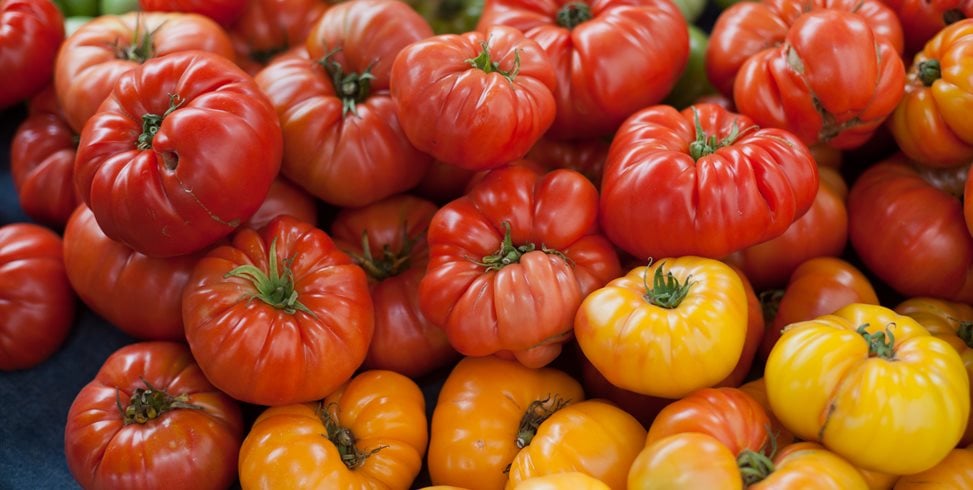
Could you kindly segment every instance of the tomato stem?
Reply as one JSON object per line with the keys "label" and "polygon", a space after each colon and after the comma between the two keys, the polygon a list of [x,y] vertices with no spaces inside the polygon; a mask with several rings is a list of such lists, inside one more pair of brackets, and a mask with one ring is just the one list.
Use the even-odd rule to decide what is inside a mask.
{"label": "tomato stem", "polygon": [[585,2],[570,2],[561,7],[556,14],[556,20],[557,24],[570,30],[578,25],[591,19],[593,15],[590,8]]}
{"label": "tomato stem", "polygon": [[387,447],[383,445],[366,452],[359,449],[354,435],[350,429],[341,425],[338,419],[336,402],[326,406],[322,400],[315,411],[325,427],[327,433],[325,435],[334,445],[347,468],[352,470],[362,466],[368,457]]}
{"label": "tomato stem", "polygon": [[772,324],[778,313],[781,301],[786,291],[782,289],[772,289],[760,292],[759,299],[762,309],[762,313],[765,323],[768,325]]}
{"label": "tomato stem", "polygon": [[[165,112],[161,115],[150,113],[142,115],[142,133],[138,136],[136,146],[137,150],[147,150],[152,148],[152,141],[159,130],[164,119],[186,101],[177,94],[169,94],[169,106]],[[166,166],[171,166],[170,170],[175,168],[175,164],[170,164]]]}
{"label": "tomato stem", "polygon": [[481,51],[477,57],[465,60],[474,67],[482,70],[487,73],[497,73],[508,79],[512,83],[519,73],[520,65],[519,49],[514,51],[514,56],[513,69],[509,71],[504,71],[499,68],[499,62],[491,60],[488,43],[485,41],[481,43]]}
{"label": "tomato stem", "polygon": [[300,302],[294,284],[293,273],[289,265],[294,259],[283,259],[282,266],[278,270],[276,247],[276,237],[271,243],[268,255],[268,272],[265,273],[251,264],[240,265],[225,274],[224,278],[239,277],[249,280],[257,291],[251,295],[250,299],[257,298],[269,305],[290,314],[300,311],[312,316],[317,316]]}
{"label": "tomato stem", "polygon": [[521,449],[529,445],[536,434],[537,430],[542,423],[549,418],[552,414],[570,403],[570,400],[563,399],[558,394],[552,395],[548,394],[544,399],[532,401],[528,406],[520,422],[515,442],[516,447]]}
{"label": "tomato stem", "polygon": [[969,321],[960,321],[957,330],[957,335],[969,348],[973,349],[973,322]]}
{"label": "tomato stem", "polygon": [[185,409],[204,410],[203,406],[188,403],[188,394],[182,394],[175,397],[163,390],[155,389],[145,378],[140,378],[145,387],[135,389],[130,398],[128,405],[123,407],[120,397],[120,390],[116,389],[116,404],[123,418],[123,424],[127,426],[134,423],[144,424],[159,417],[164,413],[176,409]]}
{"label": "tomato stem", "polygon": [[144,28],[140,14],[136,14],[136,22],[135,29],[133,33],[133,44],[123,47],[118,45],[117,39],[114,47],[116,59],[131,61],[141,64],[155,56],[152,40],[156,31],[143,31]]}
{"label": "tomato stem", "polygon": [[[511,227],[509,221],[504,221],[502,225],[505,231],[500,247],[497,252],[492,255],[484,256],[481,261],[476,263],[486,268],[486,272],[499,270],[507,265],[518,263],[521,257],[526,253],[537,250],[537,245],[534,243],[528,243],[517,246],[513,246]],[[550,248],[542,244],[540,250],[546,254],[555,255],[559,257],[566,262],[573,265],[573,261],[562,252],[558,250]]]}
{"label": "tomato stem", "polygon": [[716,152],[720,148],[734,144],[741,135],[737,122],[733,122],[729,134],[721,140],[715,135],[710,135],[706,134],[702,127],[698,111],[694,107],[693,112],[694,114],[695,140],[689,144],[689,153],[692,158],[697,161],[701,158]]}
{"label": "tomato stem", "polygon": [[349,113],[357,114],[357,104],[364,102],[371,93],[371,81],[375,78],[370,72],[374,62],[361,73],[344,73],[341,63],[331,58],[342,48],[338,47],[333,50],[318,62],[330,76],[336,93],[343,103],[342,112],[343,117]]}
{"label": "tomato stem", "polygon": [[932,86],[935,81],[941,79],[941,66],[939,61],[934,59],[927,59],[918,63],[917,68],[917,75],[920,81],[927,87]]}
{"label": "tomato stem", "polygon": [[763,480],[775,471],[775,466],[769,457],[758,452],[753,451],[749,449],[745,449],[738,455],[737,462],[743,482],[745,487],[754,484]]}
{"label": "tomato stem", "polygon": [[409,268],[412,249],[419,237],[409,237],[407,223],[403,220],[401,235],[402,244],[398,252],[393,252],[389,244],[383,244],[382,255],[379,259],[372,256],[367,230],[363,230],[361,242],[362,254],[349,253],[353,260],[362,267],[373,280],[380,281],[397,275]]}
{"label": "tomato stem", "polygon": [[871,334],[867,332],[868,323],[860,325],[857,329],[856,332],[864,337],[868,344],[870,357],[878,357],[889,360],[893,359],[894,353],[895,338],[892,329],[896,324],[890,323],[885,327],[884,331],[879,331]]}
{"label": "tomato stem", "polygon": [[649,287],[647,281],[647,274],[643,273],[643,282],[646,292],[643,296],[647,301],[656,306],[668,309],[673,309],[679,306],[688,294],[691,287],[695,283],[691,280],[692,276],[687,277],[685,282],[680,282],[670,271],[663,273],[663,263],[656,269],[654,274],[652,287]]}

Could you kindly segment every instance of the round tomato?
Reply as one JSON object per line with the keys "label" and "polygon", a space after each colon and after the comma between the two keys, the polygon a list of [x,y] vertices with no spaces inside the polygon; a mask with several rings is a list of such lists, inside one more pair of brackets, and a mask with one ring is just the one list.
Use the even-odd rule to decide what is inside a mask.
{"label": "round tomato", "polygon": [[592,181],[596,186],[600,185],[601,177],[610,142],[603,138],[588,138],[573,140],[556,140],[545,137],[539,140],[531,149],[526,156],[526,160],[535,162],[542,168],[548,170],[559,168],[564,168],[578,171]]}
{"label": "round tomato", "polygon": [[968,0],[882,0],[895,12],[901,23],[905,42],[904,59],[912,59],[914,55],[922,50],[926,43],[946,27],[951,24],[973,15],[973,3]]}
{"label": "round tomato", "polygon": [[272,182],[266,197],[258,209],[243,225],[256,229],[261,228],[278,216],[287,214],[303,222],[316,223],[318,219],[318,208],[316,199],[301,188],[285,178],[279,177]]}
{"label": "round tomato", "polygon": [[224,27],[228,27],[234,24],[242,15],[250,0],[138,0],[138,7],[144,12],[151,12],[155,11],[193,13],[202,15],[212,19]]}
{"label": "round tomato", "polygon": [[202,373],[184,344],[157,341],[129,344],[119,349],[106,359],[94,379],[80,390],[68,411],[64,439],[65,454],[70,472],[83,488],[143,489],[148,488],[228,488],[236,479],[236,464],[243,431],[241,408],[233,399],[213,387]]}
{"label": "round tomato", "polygon": [[9,107],[38,93],[50,83],[54,70],[54,61],[60,46],[65,37],[64,17],[56,5],[50,0],[0,0],[0,73],[4,74],[0,80],[0,110]]}
{"label": "round tomato", "polygon": [[895,490],[907,490],[937,488],[953,488],[958,489],[973,488],[973,449],[967,448],[956,448],[949,452],[943,460],[933,467],[926,471],[901,477],[895,484]]}
{"label": "round tomato", "polygon": [[248,1],[240,19],[228,28],[237,56],[237,63],[249,73],[255,75],[277,56],[295,49],[302,49],[312,28],[317,22],[328,7],[329,3],[321,0],[253,0]]}
{"label": "round tomato", "polygon": [[0,227],[0,370],[7,371],[31,368],[46,360],[58,350],[70,332],[74,318],[76,297],[66,276],[61,237],[49,229],[32,223],[13,223]]}
{"label": "round tomato", "polygon": [[603,482],[587,474],[575,471],[567,471],[569,472],[557,473],[532,477],[519,482],[512,487],[512,490],[559,490],[563,489],[580,490],[610,490],[610,487]]}

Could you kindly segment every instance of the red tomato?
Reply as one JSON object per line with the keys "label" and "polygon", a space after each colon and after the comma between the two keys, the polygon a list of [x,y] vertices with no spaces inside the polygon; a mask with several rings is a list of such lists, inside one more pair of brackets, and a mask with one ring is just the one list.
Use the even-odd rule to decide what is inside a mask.
{"label": "red tomato", "polygon": [[59,8],[51,0],[0,0],[0,73],[4,73],[0,80],[0,109],[9,107],[38,93],[50,83],[54,70],[54,59],[65,36],[64,19]]}
{"label": "red tomato", "polygon": [[77,144],[77,135],[65,121],[55,96],[53,86],[49,85],[46,89],[31,99],[27,118],[20,123],[11,143],[10,170],[21,208],[33,220],[56,229],[62,229],[71,214],[80,202],[73,185],[73,169]]}
{"label": "red tomato", "polygon": [[32,223],[14,223],[0,227],[0,320],[0,370],[5,371],[31,368],[46,360],[58,350],[68,335],[73,324],[75,309],[75,296],[67,279],[63,258],[61,238],[51,230]]}
{"label": "red tomato", "polygon": [[771,128],[759,128],[748,118],[712,104],[700,104],[678,111],[670,106],[660,105],[641,110],[622,124],[611,145],[602,178],[600,206],[605,234],[616,245],[639,259],[696,255],[717,258],[780,235],[812,205],[818,188],[817,167],[806,146],[788,131]]}
{"label": "red tomato", "polygon": [[233,25],[241,16],[248,4],[248,0],[139,0],[139,6],[142,11],[147,12],[157,11],[162,12],[178,12],[199,14],[207,17],[226,27]]}
{"label": "red tomato", "polygon": [[474,170],[494,168],[523,157],[553,122],[556,108],[553,92],[557,84],[554,68],[540,45],[512,27],[495,26],[487,32],[471,32],[460,35],[448,34],[434,36],[414,43],[402,50],[393,63],[390,82],[391,94],[399,120],[410,141],[419,149],[446,163]]}
{"label": "red tomato", "polygon": [[421,180],[412,192],[418,196],[428,199],[438,204],[444,204],[463,195],[468,188],[470,181],[477,172],[473,170],[463,168],[437,161],[433,161]]}
{"label": "red tomato", "polygon": [[237,63],[253,76],[268,64],[274,57],[297,48],[302,49],[311,29],[328,7],[330,3],[320,0],[249,0],[239,20],[228,28],[237,56]]}
{"label": "red tomato", "polygon": [[743,384],[749,375],[762,338],[765,334],[766,325],[761,302],[746,274],[738,267],[731,265],[741,279],[747,298],[747,327],[744,345],[739,360],[734,369],[724,380],[717,384],[718,387],[738,387]]}
{"label": "red tomato", "polygon": [[904,59],[909,60],[918,52],[923,49],[924,45],[940,31],[948,25],[961,19],[973,16],[973,3],[969,0],[881,0],[887,5],[893,9],[902,25],[905,43]]}
{"label": "red tomato", "polygon": [[244,225],[257,229],[262,227],[279,215],[287,214],[301,221],[309,223],[316,223],[318,218],[317,201],[304,190],[285,178],[279,177],[272,182],[265,200],[258,209]]}
{"label": "red tomato", "polygon": [[419,302],[422,311],[431,322],[445,329],[450,342],[457,351],[468,356],[482,356],[495,353],[516,358],[529,367],[544,366],[558,356],[562,343],[572,337],[574,314],[585,295],[621,274],[617,253],[598,230],[597,190],[584,176],[575,171],[560,169],[541,175],[525,166],[517,165],[500,168],[487,173],[466,195],[444,206],[433,216],[427,236],[430,257],[426,273],[419,285]]}
{"label": "red tomato", "polygon": [[120,76],[150,59],[181,51],[192,50],[205,50],[233,60],[234,54],[232,44],[226,32],[210,18],[194,14],[148,12],[131,12],[121,15],[103,15],[82,25],[60,46],[55,63],[54,81],[58,99],[64,110],[65,118],[74,130],[80,133],[88,119],[98,111],[99,106],[110,94]]}
{"label": "red tomato", "polygon": [[279,170],[282,144],[279,123],[271,105],[250,76],[223,57],[201,51],[184,51],[152,59],[121,76],[114,91],[84,128],[75,162],[75,185],[83,201],[90,207],[105,235],[147,255],[165,257],[195,252],[226,236],[258,210]]}
{"label": "red tomato", "polygon": [[364,368],[391,370],[412,377],[418,377],[457,359],[458,355],[449,343],[444,331],[429,321],[419,308],[418,287],[429,259],[425,233],[438,207],[431,202],[412,196],[403,194],[388,198],[365,207],[340,210],[331,226],[331,235],[339,248],[349,254],[368,273],[371,296],[375,311],[375,324],[374,333],[364,364]]}
{"label": "red tomato", "polygon": [[545,137],[539,140],[526,155],[526,159],[536,162],[542,167],[546,169],[565,168],[575,170],[583,174],[597,186],[599,186],[610,143],[606,138],[590,138],[567,141],[555,140]]}
{"label": "red tomato", "polygon": [[374,314],[365,274],[348,256],[337,248],[325,232],[288,216],[280,216],[259,230],[243,227],[233,236],[231,244],[217,247],[199,260],[184,291],[182,308],[187,340],[204,373],[219,388],[239,400],[262,405],[280,405],[321,399],[349,379],[363,361],[373,334]]}
{"label": "red tomato", "polygon": [[153,488],[174,488],[187,489],[228,488],[236,479],[237,455],[242,441],[243,423],[240,407],[234,400],[217,390],[207,381],[184,344],[157,341],[125,345],[107,358],[94,379],[80,390],[68,411],[64,437],[65,453],[69,470],[83,488],[141,489]]}
{"label": "red tomato", "polygon": [[555,118],[548,134],[555,139],[571,139],[610,136],[628,116],[640,109],[661,102],[671,90],[685,67],[689,56],[689,34],[686,22],[676,3],[669,0],[561,0],[541,2],[526,0],[492,0],[485,3],[477,29],[485,34],[492,26],[501,25],[514,27],[539,44],[553,64],[557,77]]}
{"label": "red tomato", "polygon": [[971,166],[967,173],[966,179],[963,192],[963,211],[965,222],[970,233],[973,235],[973,178],[970,177],[973,175],[973,166]]}

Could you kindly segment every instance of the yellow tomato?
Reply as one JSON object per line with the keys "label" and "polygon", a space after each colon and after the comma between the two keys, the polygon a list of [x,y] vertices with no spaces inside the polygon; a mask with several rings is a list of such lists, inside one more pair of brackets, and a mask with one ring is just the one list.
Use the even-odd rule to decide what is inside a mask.
{"label": "yellow tomato", "polygon": [[[566,472],[534,477],[520,482],[513,487],[513,490],[611,490],[609,486],[597,479],[584,473],[578,472]],[[618,488],[624,488],[624,483],[623,486]]]}
{"label": "yellow tomato", "polygon": [[765,383],[771,408],[783,425],[800,438],[821,443],[859,468],[891,474],[908,474],[923,471],[935,465],[960,441],[970,412],[969,379],[959,355],[948,343],[933,336],[913,319],[881,306],[855,303],[842,308],[833,314],[789,325],[771,352],[765,368]]}
{"label": "yellow tomato", "polygon": [[748,315],[747,295],[740,277],[731,267],[717,260],[691,256],[660,260],[647,267],[637,267],[587,296],[576,314],[575,335],[584,354],[603,376],[614,385],[637,393],[668,398],[679,398],[697,389],[716,385],[730,374],[740,359],[747,331]]}
{"label": "yellow tomato", "polygon": [[973,489],[973,451],[969,448],[957,448],[948,453],[946,457],[935,466],[926,471],[901,477],[894,488],[896,490],[931,489]]}
{"label": "yellow tomato", "polygon": [[809,442],[799,442],[784,447],[774,458],[774,468],[766,478],[748,487],[749,490],[867,490],[868,486],[859,471],[849,462],[818,444]]}

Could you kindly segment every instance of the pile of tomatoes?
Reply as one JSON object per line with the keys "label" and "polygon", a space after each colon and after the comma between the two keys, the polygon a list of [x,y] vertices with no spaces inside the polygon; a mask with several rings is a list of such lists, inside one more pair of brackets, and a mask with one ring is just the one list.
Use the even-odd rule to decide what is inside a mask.
{"label": "pile of tomatoes", "polygon": [[[73,401],[63,431],[68,470],[84,488],[461,488],[468,489],[835,488],[973,488],[973,194],[973,18],[973,2],[965,0],[766,0],[719,3],[713,25],[696,26],[703,1],[345,0],[140,0],[137,10],[96,10],[93,1],[0,0],[0,108],[26,107],[11,144],[11,170],[21,208],[33,221],[0,226],[0,370],[30,370],[57,352],[74,324],[77,301],[137,341],[115,351]],[[432,405],[422,387],[439,382]]]}

